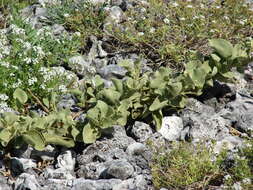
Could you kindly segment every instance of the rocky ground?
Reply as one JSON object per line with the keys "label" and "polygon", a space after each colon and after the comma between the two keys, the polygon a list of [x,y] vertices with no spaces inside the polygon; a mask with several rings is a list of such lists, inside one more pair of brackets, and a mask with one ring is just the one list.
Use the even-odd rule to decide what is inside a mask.
{"label": "rocky ground", "polygon": [[[137,121],[125,127],[115,126],[113,133],[98,140],[92,145],[77,144],[74,148],[70,149],[48,145],[44,151],[38,151],[29,146],[16,150],[12,150],[12,154],[9,158],[0,154],[0,165],[1,171],[4,175],[0,175],[0,190],[7,190],[11,189],[20,190],[92,190],[153,190],[150,162],[153,154],[148,144],[151,141],[157,145],[168,145],[172,141],[191,141],[193,144],[203,140],[209,142],[213,140],[217,142],[214,148],[215,153],[219,153],[225,143],[231,152],[236,152],[236,150],[244,145],[244,139],[251,139],[253,134],[253,87],[253,63],[250,63],[245,70],[245,74],[237,76],[237,83],[233,84],[226,84],[216,81],[214,87],[207,90],[204,94],[199,97],[194,97],[190,98],[187,107],[176,113],[168,113],[163,119],[163,127],[157,132],[149,125],[141,121]],[[132,53],[120,54],[110,54],[103,48],[101,44],[106,43],[106,39],[100,40],[91,35],[91,46],[89,52],[86,57],[80,56],[70,58],[71,70],[79,77],[95,72],[99,74],[110,83],[109,78],[114,77],[123,78],[126,73],[125,69],[116,65],[119,60],[127,58],[134,61],[140,57],[136,54]],[[47,15],[47,11],[43,4],[46,0],[39,0],[39,3],[23,9],[22,13],[32,25],[40,29],[46,25]],[[109,10],[109,17],[120,20],[121,14],[125,8],[132,5],[133,1],[120,1],[114,1],[114,5]],[[58,108],[69,108],[73,109],[77,107],[75,98],[71,95],[65,95],[58,104]],[[66,32],[63,26],[57,24],[49,26],[54,30],[55,34],[59,33]],[[6,171],[6,162],[8,164],[11,175],[8,175]],[[148,61],[142,58],[143,66]],[[142,69],[151,69],[147,65]],[[104,0],[95,0],[98,2]]]}

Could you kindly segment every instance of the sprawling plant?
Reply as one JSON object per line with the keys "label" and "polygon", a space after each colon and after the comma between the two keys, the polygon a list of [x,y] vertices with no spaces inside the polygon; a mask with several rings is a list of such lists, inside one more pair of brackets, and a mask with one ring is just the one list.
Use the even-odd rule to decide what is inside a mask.
{"label": "sprawling plant", "polygon": [[[45,98],[40,103],[47,112],[46,116],[41,117],[36,114],[19,115],[12,113],[5,113],[0,120],[0,141],[3,146],[10,145],[19,139],[26,143],[33,145],[36,149],[40,150],[44,148],[46,144],[57,144],[69,147],[74,146],[74,142],[80,140],[86,143],[93,143],[100,137],[104,131],[116,125],[124,126],[129,120],[144,119],[148,117],[152,117],[157,130],[161,128],[163,115],[162,110],[173,108],[183,108],[186,103],[188,95],[201,95],[205,88],[213,85],[213,81],[217,79],[222,80],[231,79],[233,76],[230,70],[234,67],[241,71],[243,66],[249,61],[246,51],[239,45],[232,46],[228,41],[220,39],[210,40],[210,45],[215,51],[203,61],[198,60],[189,62],[182,73],[175,73],[169,68],[162,67],[154,73],[150,72],[142,73],[140,62],[134,62],[130,60],[124,60],[119,63],[120,66],[125,67],[128,71],[127,76],[122,80],[113,78],[111,87],[105,88],[104,80],[98,75],[91,79],[85,81],[80,89],[69,90],[79,99],[79,105],[85,115],[85,121],[81,126],[77,123],[69,110],[65,110],[57,111],[55,104],[56,99],[54,94],[49,100]],[[20,89],[16,89],[12,97],[16,100],[17,107],[22,107],[28,100],[27,93]],[[18,110],[21,114],[23,110]]]}

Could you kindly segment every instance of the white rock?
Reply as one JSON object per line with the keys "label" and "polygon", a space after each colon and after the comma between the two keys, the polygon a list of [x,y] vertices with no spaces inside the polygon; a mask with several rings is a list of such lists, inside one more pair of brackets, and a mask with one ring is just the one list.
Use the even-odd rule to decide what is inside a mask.
{"label": "white rock", "polygon": [[176,140],[180,138],[181,132],[183,129],[183,121],[180,117],[174,116],[170,116],[168,117],[164,117],[162,121],[162,126],[160,130],[158,132],[166,139],[170,141]]}

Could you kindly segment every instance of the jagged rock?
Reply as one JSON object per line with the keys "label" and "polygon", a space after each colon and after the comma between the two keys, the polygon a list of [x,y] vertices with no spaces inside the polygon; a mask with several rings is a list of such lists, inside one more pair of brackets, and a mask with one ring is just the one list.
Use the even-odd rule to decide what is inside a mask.
{"label": "jagged rock", "polygon": [[96,58],[103,58],[107,56],[107,53],[103,50],[102,45],[102,41],[100,41],[96,38],[98,37],[92,36],[90,36],[89,40],[90,40],[92,44],[92,48],[91,46],[88,56],[88,60],[91,61],[95,59]]}
{"label": "jagged rock", "polygon": [[33,175],[31,175],[27,173],[24,173],[20,175],[17,179],[15,183],[15,190],[40,190],[41,188],[41,187],[37,181],[35,176]]}
{"label": "jagged rock", "polygon": [[75,162],[76,164],[75,158],[73,158],[71,151],[67,150],[69,151],[66,151],[60,154],[57,158],[57,163],[56,167],[61,168],[69,172],[73,172],[75,167]]}
{"label": "jagged rock", "polygon": [[233,151],[237,151],[237,149],[243,146],[243,140],[240,138],[236,136],[228,136],[216,142],[216,143],[214,147],[214,153],[219,154],[225,147],[228,150]]}
{"label": "jagged rock", "polygon": [[127,179],[132,176],[132,175],[134,172],[134,168],[129,162],[122,160],[114,160],[109,163],[105,163],[110,165],[105,169],[101,175],[104,178],[109,179],[114,178],[119,179],[123,179],[121,180]]}
{"label": "jagged rock", "polygon": [[128,190],[132,189],[137,190],[151,190],[151,189],[148,185],[147,181],[144,175],[139,175],[134,178],[133,178],[126,180],[122,181],[122,183],[118,184],[113,187],[113,190]]}
{"label": "jagged rock", "polygon": [[135,142],[133,139],[127,136],[124,128],[120,126],[115,126],[114,131],[111,137],[98,141],[89,146],[84,150],[82,155],[77,156],[77,161],[80,166],[79,170],[77,172],[78,176],[93,179],[99,179],[99,177],[104,170],[108,167],[107,164],[116,159],[123,159],[127,158],[127,153],[125,153],[125,151],[129,144],[131,144]]}
{"label": "jagged rock", "polygon": [[52,31],[54,35],[59,35],[67,31],[65,29],[62,25],[58,24],[54,24],[52,27]]}
{"label": "jagged rock", "polygon": [[80,178],[73,181],[73,188],[72,186],[71,190],[104,190],[109,190],[113,189],[114,186],[122,182],[122,180],[118,179],[108,179],[92,180]]}
{"label": "jagged rock", "polygon": [[83,77],[88,77],[93,74],[95,73],[95,68],[91,66],[91,62],[87,61],[84,57],[79,55],[80,56],[75,56],[70,58],[68,62],[68,66],[70,67],[72,71],[79,75]]}
{"label": "jagged rock", "polygon": [[132,136],[136,141],[141,142],[145,142],[153,133],[153,132],[150,126],[149,125],[142,122],[136,121],[133,126],[129,127],[128,131],[129,131],[130,136]]}
{"label": "jagged rock", "polygon": [[126,152],[130,155],[134,156],[135,155],[142,155],[146,150],[146,146],[144,144],[140,143],[135,143],[131,144],[127,147]]}
{"label": "jagged rock", "polygon": [[10,190],[14,189],[12,188],[11,187],[8,183],[7,179],[5,177],[1,176],[0,177],[0,190]]}
{"label": "jagged rock", "polygon": [[123,78],[126,75],[127,71],[126,69],[120,66],[116,65],[108,65],[106,66],[105,66],[99,69],[98,72],[103,78],[107,79],[111,79],[113,77],[119,78]]}
{"label": "jagged rock", "polygon": [[221,111],[221,115],[228,120],[230,120],[232,124],[231,125],[242,133],[246,133],[250,136],[253,135],[253,119],[252,115],[253,111],[253,97],[246,95],[248,94],[242,93],[237,93],[236,96],[236,100],[227,104],[225,109]]}
{"label": "jagged rock", "polygon": [[116,6],[112,6],[112,7],[108,9],[108,15],[106,19],[106,22],[109,23],[116,23],[116,24],[122,21],[123,17],[124,17],[124,13],[120,7]]}
{"label": "jagged rock", "polygon": [[65,94],[61,96],[61,98],[57,104],[57,107],[59,110],[64,109],[71,109],[69,108],[74,107],[77,102],[77,100],[73,95],[69,94]]}

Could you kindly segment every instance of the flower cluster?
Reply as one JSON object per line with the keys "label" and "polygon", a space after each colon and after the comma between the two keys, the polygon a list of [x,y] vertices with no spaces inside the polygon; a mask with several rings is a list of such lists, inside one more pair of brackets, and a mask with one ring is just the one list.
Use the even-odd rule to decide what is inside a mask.
{"label": "flower cluster", "polygon": [[[42,97],[53,91],[64,92],[67,90],[66,86],[72,81],[76,79],[74,74],[67,71],[62,67],[53,67],[50,65],[59,65],[62,60],[66,60],[78,51],[77,38],[81,38],[79,34],[74,34],[71,41],[67,40],[71,38],[65,34],[54,36],[52,29],[48,27],[44,27],[38,30],[34,28],[26,22],[17,18],[13,17],[10,26],[5,30],[0,30],[0,76],[1,74],[0,83],[0,102],[2,107],[12,101],[12,94],[16,88],[31,89],[36,94]],[[3,100],[5,95],[10,98]]]}

